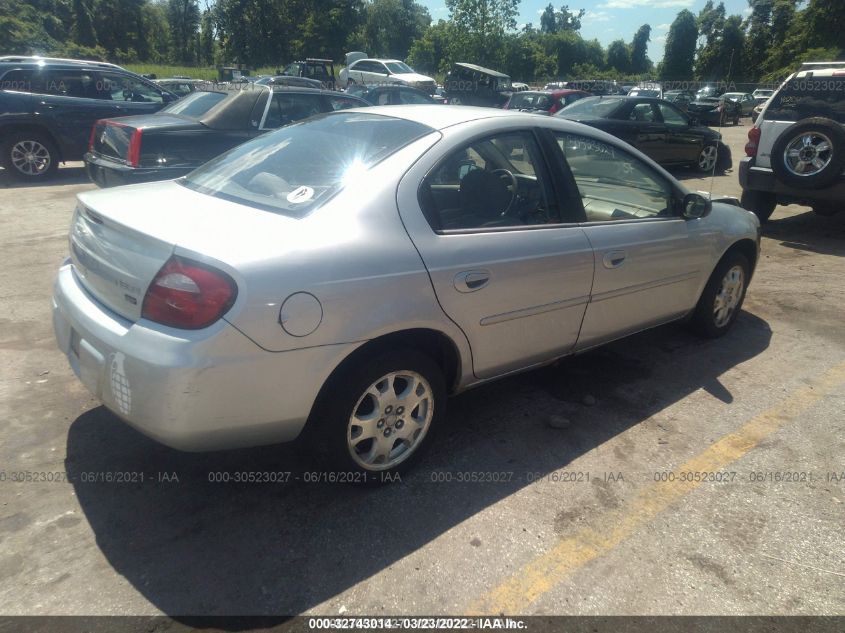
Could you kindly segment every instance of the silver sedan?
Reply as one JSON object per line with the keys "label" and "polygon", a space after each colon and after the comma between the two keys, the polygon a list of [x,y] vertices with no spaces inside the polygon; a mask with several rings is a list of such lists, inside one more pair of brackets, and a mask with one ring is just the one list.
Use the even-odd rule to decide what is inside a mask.
{"label": "silver sedan", "polygon": [[243,144],[179,180],[81,193],[72,221],[69,260],[58,270],[52,314],[57,342],[81,381],[114,413],[145,434],[181,450],[201,450],[272,443],[302,438],[336,470],[374,477],[406,467],[422,453],[435,428],[446,421],[447,395],[671,321],[686,319],[704,336],[717,337],[729,329],[739,312],[758,257],[758,221],[752,213],[689,192],[651,160],[615,138],[585,125],[499,109],[434,106],[386,106],[322,115]]}

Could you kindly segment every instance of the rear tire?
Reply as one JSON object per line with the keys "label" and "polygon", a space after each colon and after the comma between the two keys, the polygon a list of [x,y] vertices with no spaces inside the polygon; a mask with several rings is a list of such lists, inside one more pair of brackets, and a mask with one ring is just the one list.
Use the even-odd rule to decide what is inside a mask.
{"label": "rear tire", "polygon": [[19,181],[32,182],[46,180],[54,176],[58,168],[59,158],[58,148],[46,134],[36,131],[15,131],[10,134],[0,147],[0,162],[11,177]]}
{"label": "rear tire", "polygon": [[704,173],[711,173],[714,169],[718,161],[718,146],[714,143],[707,143],[702,148],[696,160],[695,166],[698,171]]}
{"label": "rear tire", "polygon": [[758,218],[761,224],[766,222],[770,217],[774,211],[777,205],[777,200],[775,195],[769,192],[753,190],[744,190],[742,194],[740,203],[743,208],[754,213]]}
{"label": "rear tire", "polygon": [[389,476],[407,470],[425,452],[440,421],[444,419],[447,395],[442,369],[428,356],[411,348],[384,352],[364,358],[331,379],[309,419],[306,440],[312,453],[328,471],[339,473],[354,473],[353,482],[379,483],[389,480]]}
{"label": "rear tire", "polygon": [[703,291],[690,322],[691,327],[699,334],[708,338],[717,338],[723,335],[730,329],[742,307],[750,274],[750,265],[746,257],[741,253],[734,251],[726,254],[716,267]]}

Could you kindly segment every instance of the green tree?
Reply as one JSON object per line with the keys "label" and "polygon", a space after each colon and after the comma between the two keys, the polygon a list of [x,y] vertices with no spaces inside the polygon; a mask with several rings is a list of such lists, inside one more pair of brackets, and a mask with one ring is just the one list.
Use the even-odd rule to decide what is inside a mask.
{"label": "green tree", "polygon": [[446,71],[449,60],[449,47],[451,40],[451,23],[441,20],[428,28],[423,35],[412,43],[407,58],[408,63],[418,71],[430,74]]}
{"label": "green tree", "polygon": [[695,17],[689,10],[682,10],[676,17],[670,27],[667,37],[660,76],[665,79],[678,81],[691,79],[693,75],[693,68],[695,57],[696,42],[698,38],[698,29]]}
{"label": "green tree", "polygon": [[557,18],[556,18],[554,6],[550,3],[546,7],[541,15],[540,24],[540,31],[543,33],[557,33]]}
{"label": "green tree", "polygon": [[515,29],[520,0],[446,0],[446,5],[450,13],[450,20],[453,25],[454,38],[451,45],[451,54],[455,57],[460,57],[460,61],[473,61],[483,65],[494,66],[502,62],[502,47],[506,33]]}
{"label": "green tree", "polygon": [[211,66],[214,62],[215,45],[213,19],[212,12],[207,8],[203,13],[201,18],[200,25],[198,56],[198,61],[203,64]]}
{"label": "green tree", "polygon": [[610,67],[621,73],[628,73],[631,66],[631,59],[629,49],[623,40],[619,39],[614,41],[609,45],[607,55],[607,62]]}
{"label": "green tree", "polygon": [[633,38],[630,48],[630,72],[637,74],[643,74],[649,72],[652,67],[652,63],[647,54],[647,50],[650,39],[651,26],[645,23],[638,29]]}
{"label": "green tree", "polygon": [[413,41],[422,37],[432,20],[427,8],[413,0],[372,0],[364,9],[364,21],[361,31],[360,39],[363,49],[373,56],[380,56],[404,59],[407,55]]}
{"label": "green tree", "polygon": [[72,6],[73,22],[70,33],[71,39],[78,44],[87,47],[95,47],[97,44],[97,39],[92,12],[89,1],[85,0],[72,0]]}
{"label": "green tree", "polygon": [[772,46],[772,32],[771,24],[772,18],[773,0],[748,0],[751,12],[746,22],[746,40],[744,56],[750,68],[762,68]]}
{"label": "green tree", "polygon": [[171,37],[171,48],[173,60],[182,63],[190,63],[194,61],[191,44],[195,38],[200,22],[200,13],[198,4],[196,0],[168,0],[167,9],[168,20]]}

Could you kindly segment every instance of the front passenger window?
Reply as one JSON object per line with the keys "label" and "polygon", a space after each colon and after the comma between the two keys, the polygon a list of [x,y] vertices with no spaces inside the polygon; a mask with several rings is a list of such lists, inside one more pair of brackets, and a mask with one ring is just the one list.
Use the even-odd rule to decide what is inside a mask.
{"label": "front passenger window", "polygon": [[614,146],[592,138],[566,133],[557,133],[557,142],[565,157],[579,191],[588,222],[598,222],[673,216],[673,191],[669,182],[641,160],[630,155]]}

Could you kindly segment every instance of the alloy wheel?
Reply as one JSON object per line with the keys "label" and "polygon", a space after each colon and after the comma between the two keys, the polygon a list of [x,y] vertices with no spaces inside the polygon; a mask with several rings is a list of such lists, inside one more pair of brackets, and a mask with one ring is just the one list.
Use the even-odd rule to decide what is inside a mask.
{"label": "alloy wheel", "polygon": [[434,396],[431,386],[423,376],[413,371],[397,371],[386,374],[370,385],[356,403],[347,425],[347,447],[354,461],[364,469],[380,471],[393,468],[412,455],[428,432],[434,414]]}
{"label": "alloy wheel", "polygon": [[706,145],[701,151],[698,158],[698,166],[700,170],[708,172],[714,168],[717,160],[717,148],[713,145]]}
{"label": "alloy wheel", "polygon": [[800,133],[788,143],[784,151],[784,164],[789,171],[798,176],[812,176],[825,169],[832,159],[832,143],[828,137],[818,132]]}
{"label": "alloy wheel", "polygon": [[733,316],[741,300],[745,281],[745,276],[743,268],[739,265],[735,265],[728,270],[722,280],[714,300],[713,312],[714,322],[717,327],[721,328],[728,324]]}
{"label": "alloy wheel", "polygon": [[21,173],[27,176],[37,176],[49,170],[52,160],[49,150],[43,145],[37,141],[33,140],[20,140],[12,146],[10,156],[12,165]]}

